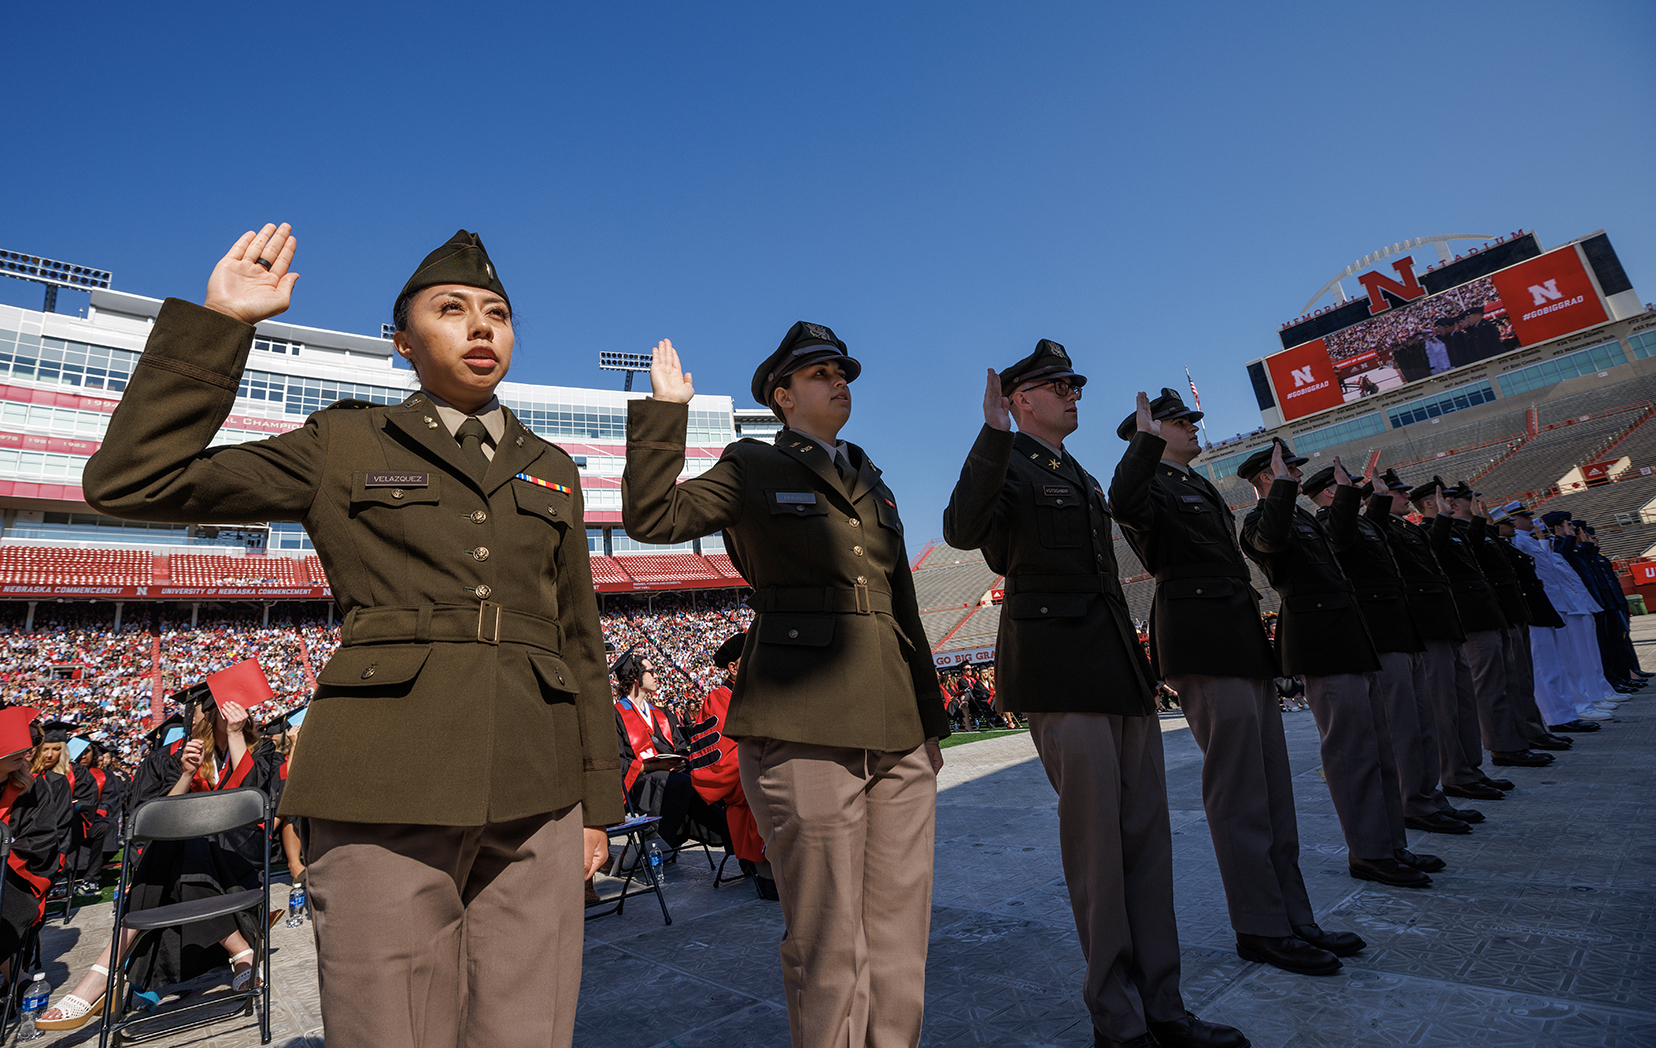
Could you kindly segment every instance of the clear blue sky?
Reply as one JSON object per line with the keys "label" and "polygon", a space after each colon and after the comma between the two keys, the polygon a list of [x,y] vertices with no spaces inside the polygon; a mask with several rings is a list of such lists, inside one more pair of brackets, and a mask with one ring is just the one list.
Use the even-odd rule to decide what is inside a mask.
{"label": "clear blue sky", "polygon": [[[940,512],[979,424],[983,369],[1019,360],[1044,336],[1064,343],[1091,380],[1073,449],[1106,478],[1123,448],[1112,433],[1138,389],[1180,384],[1192,368],[1215,439],[1258,425],[1243,362],[1275,348],[1275,332],[1330,275],[1361,254],[1412,235],[1535,228],[1547,246],[1605,227],[1643,299],[1656,298],[1656,4],[1552,3],[1207,4],[464,4],[96,5],[13,4],[6,10],[7,149],[0,171],[0,246],[113,269],[120,290],[199,299],[211,264],[244,228],[290,220],[301,238],[292,322],[375,334],[412,265],[460,226],[482,234],[522,318],[513,379],[613,388],[620,376],[595,370],[599,349],[640,350],[671,336],[704,392],[746,397],[751,371],[798,318],[830,324],[865,364],[847,437],[867,446],[896,492],[914,542],[940,533]],[[36,287],[0,279],[0,300],[39,308]]]}

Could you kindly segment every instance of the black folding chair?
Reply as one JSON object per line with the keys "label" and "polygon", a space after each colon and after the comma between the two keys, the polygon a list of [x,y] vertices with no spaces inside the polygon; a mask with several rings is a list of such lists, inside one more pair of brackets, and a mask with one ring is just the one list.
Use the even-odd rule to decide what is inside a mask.
{"label": "black folding chair", "polygon": [[[634,853],[633,862],[618,866],[624,878],[620,896],[604,902],[614,904],[599,910],[588,909],[585,916],[587,920],[612,914],[621,915],[627,898],[654,892],[661,907],[665,924],[670,925],[672,921],[663,890],[663,872],[650,865],[645,844],[645,835],[659,824],[660,816],[631,816],[621,823],[606,827],[606,833],[611,840],[621,837],[624,843],[622,858],[624,860],[629,849]],[[635,877],[645,882],[643,887],[633,887]]]}
{"label": "black folding chair", "polygon": [[[269,834],[262,834],[264,850],[260,888],[129,912],[127,907],[138,845],[156,841],[179,841],[207,837],[271,820],[270,800],[262,790],[253,787],[156,798],[139,805],[126,827],[111,952],[106,999],[110,1004],[100,1037],[100,1048],[106,1048],[123,1037],[135,1041],[165,1036],[222,1020],[228,1014],[218,1007],[229,1001],[246,1000],[245,1015],[260,1005],[261,1045],[271,1040],[270,1015],[271,993],[269,915],[270,855]],[[143,1013],[125,1020],[126,966],[118,951],[123,928],[145,934],[255,909],[258,943],[255,949],[263,962],[254,966],[254,976],[247,990],[207,994],[197,1001],[156,1014]],[[167,1020],[152,1032],[124,1033],[131,1025]],[[181,1024],[175,1021],[179,1015],[210,1008],[214,1012]]]}

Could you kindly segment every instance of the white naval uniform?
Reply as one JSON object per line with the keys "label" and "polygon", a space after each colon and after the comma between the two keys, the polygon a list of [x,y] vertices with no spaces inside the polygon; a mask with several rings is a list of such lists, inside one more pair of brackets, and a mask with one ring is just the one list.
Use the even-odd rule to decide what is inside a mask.
{"label": "white naval uniform", "polygon": [[1551,725],[1574,720],[1592,704],[1613,691],[1603,674],[1593,616],[1601,609],[1572,567],[1548,542],[1520,529],[1513,538],[1518,548],[1532,556],[1548,597],[1565,622],[1563,630],[1531,626],[1533,655],[1536,668],[1538,704],[1542,698],[1541,680],[1547,680],[1549,697],[1556,696],[1544,711]]}

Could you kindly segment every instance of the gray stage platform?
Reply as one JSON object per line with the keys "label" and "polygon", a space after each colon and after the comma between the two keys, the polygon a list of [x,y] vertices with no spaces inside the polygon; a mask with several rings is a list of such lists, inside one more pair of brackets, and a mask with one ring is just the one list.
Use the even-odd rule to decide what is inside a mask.
{"label": "gray stage platform", "polygon": [[[1505,801],[1479,803],[1490,819],[1465,838],[1411,833],[1411,847],[1441,855],[1450,864],[1427,890],[1388,889],[1351,880],[1329,796],[1319,776],[1315,726],[1308,712],[1286,717],[1303,841],[1302,866],[1322,925],[1357,930],[1371,944],[1335,978],[1295,977],[1236,958],[1200,801],[1198,752],[1177,718],[1164,721],[1186,1000],[1201,1016],[1240,1026],[1260,1048],[1656,1045],[1656,695],[1633,700],[1549,769],[1493,769],[1519,784]],[[930,947],[925,1045],[1090,1046],[1090,1026],[1077,994],[1083,970],[1058,863],[1052,795],[1026,735],[949,749],[939,806],[934,919]],[[779,910],[740,883],[715,890],[698,852],[669,870],[673,925],[665,928],[653,898],[632,899],[624,915],[589,922],[576,1044],[591,1048],[787,1045],[778,966]],[[309,927],[277,930],[275,1038],[285,1048],[323,1044]],[[48,977],[55,987],[83,971],[107,935],[108,906],[47,931]],[[246,1048],[257,1043],[257,1027],[239,1017],[154,1044]],[[1634,619],[1646,666],[1656,667],[1656,618]],[[37,1044],[95,1044],[96,1025]]]}

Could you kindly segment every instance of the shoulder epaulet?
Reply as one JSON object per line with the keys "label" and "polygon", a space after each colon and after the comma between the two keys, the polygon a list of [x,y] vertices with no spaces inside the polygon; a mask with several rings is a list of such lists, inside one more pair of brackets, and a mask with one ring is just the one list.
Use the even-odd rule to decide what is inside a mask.
{"label": "shoulder epaulet", "polygon": [[347,409],[365,409],[379,406],[372,402],[354,398],[345,398],[328,405],[322,410]]}

